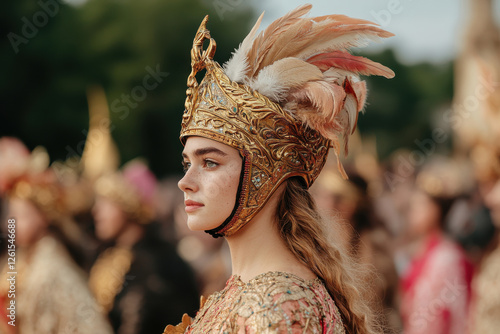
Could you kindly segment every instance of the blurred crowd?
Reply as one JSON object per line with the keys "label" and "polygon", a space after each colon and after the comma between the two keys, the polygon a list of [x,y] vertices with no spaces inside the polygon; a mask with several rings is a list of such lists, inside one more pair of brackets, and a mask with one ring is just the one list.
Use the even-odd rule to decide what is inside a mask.
{"label": "blurred crowd", "polygon": [[[102,91],[97,89],[89,97],[90,127],[83,155],[50,164],[49,155],[42,146],[30,151],[19,138],[0,137],[0,215],[1,219],[0,268],[0,333],[13,334],[40,333],[161,333],[166,325],[178,323],[184,313],[194,316],[199,304],[200,294],[206,296],[223,288],[231,273],[229,252],[225,240],[187,229],[182,192],[177,187],[178,176],[158,181],[143,160],[135,159],[119,167],[119,157],[110,135],[107,104]],[[487,140],[477,141],[466,153],[444,156],[434,153],[418,160],[416,151],[397,151],[387,161],[381,162],[367,140],[355,140],[348,161],[344,162],[349,179],[344,179],[338,174],[336,161],[329,161],[311,190],[332,242],[339,243],[360,267],[362,297],[372,302],[387,333],[428,334],[497,333],[500,325],[500,143],[499,119],[494,113],[489,122],[493,130]]]}
{"label": "blurred crowd", "polygon": [[[223,239],[214,239],[205,233],[193,233],[186,227],[182,193],[178,190],[176,176],[158,181],[142,160],[134,159],[119,169],[112,170],[109,156],[92,161],[89,153],[79,163],[57,162],[49,166],[49,156],[41,146],[29,151],[19,139],[4,136],[0,141],[0,180],[2,231],[0,298],[0,333],[161,333],[166,324],[177,323],[184,312],[194,316],[201,296],[222,289],[230,273],[229,253]],[[377,162],[376,155],[358,150],[346,165],[348,181],[338,175],[335,162],[329,163],[311,189],[332,239],[345,247],[355,261],[363,265],[364,297],[371,299],[389,333],[495,333],[500,326],[500,247],[498,236],[500,225],[500,146],[494,140],[491,145],[477,145],[468,160],[435,155],[419,166],[411,163],[411,152],[398,151],[385,163]],[[12,290],[11,272],[15,272],[15,297],[9,294]],[[16,302],[15,318],[8,308],[12,299]],[[8,247],[15,238],[15,253]],[[8,325],[14,318],[16,326]],[[94,174],[84,171],[94,168]]]}

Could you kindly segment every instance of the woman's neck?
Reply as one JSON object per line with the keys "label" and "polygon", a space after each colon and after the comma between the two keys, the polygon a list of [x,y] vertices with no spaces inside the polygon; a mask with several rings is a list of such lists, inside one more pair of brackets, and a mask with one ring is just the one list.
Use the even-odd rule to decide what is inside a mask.
{"label": "woman's neck", "polygon": [[271,271],[280,271],[292,273],[307,280],[312,279],[316,277],[308,267],[301,263],[287,247],[279,234],[274,221],[274,215],[276,211],[277,201],[281,193],[279,189],[257,215],[244,227],[234,235],[226,238],[230,248],[232,264],[232,275],[239,275],[242,281],[248,281],[259,274]]}

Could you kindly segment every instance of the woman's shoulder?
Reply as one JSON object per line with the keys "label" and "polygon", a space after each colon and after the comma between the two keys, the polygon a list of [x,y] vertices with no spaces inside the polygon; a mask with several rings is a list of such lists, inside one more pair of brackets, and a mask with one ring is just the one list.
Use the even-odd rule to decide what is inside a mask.
{"label": "woman's shoulder", "polygon": [[[323,283],[320,279],[306,280],[292,274],[283,272],[268,272],[259,275],[246,282],[242,281],[239,276],[232,276],[221,294],[214,294],[212,302],[222,299],[226,300],[223,307],[228,312],[220,328],[231,333],[280,333],[284,332],[303,333],[344,333],[338,310]],[[209,319],[202,319],[203,323]]]}

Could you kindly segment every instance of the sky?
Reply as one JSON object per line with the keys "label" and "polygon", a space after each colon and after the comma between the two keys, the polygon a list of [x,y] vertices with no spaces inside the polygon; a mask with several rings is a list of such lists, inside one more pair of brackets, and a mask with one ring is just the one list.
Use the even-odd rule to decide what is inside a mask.
{"label": "sky", "polygon": [[[342,14],[379,23],[383,28],[395,34],[396,36],[383,41],[382,45],[377,45],[371,49],[377,49],[390,46],[394,48],[400,61],[407,64],[422,62],[440,63],[449,61],[455,57],[460,49],[460,41],[463,34],[464,28],[468,21],[468,0],[311,0],[307,1],[291,0],[261,0],[255,2],[257,9],[266,11],[262,24],[265,27],[273,21],[287,12],[304,3],[310,3],[314,6],[309,16],[315,16],[329,14]],[[496,22],[500,24],[500,0],[493,0],[495,6],[494,11]]]}
{"label": "sky", "polygon": [[[463,35],[464,29],[468,22],[468,2],[476,0],[307,0],[205,0],[215,6],[217,2],[230,7],[237,7],[243,3],[255,7],[258,12],[266,11],[261,27],[266,27],[273,21],[300,5],[310,3],[314,6],[309,16],[316,16],[330,14],[342,14],[375,22],[381,25],[385,29],[397,35],[369,48],[375,51],[388,47],[394,48],[399,59],[402,63],[411,64],[422,62],[441,63],[447,62],[455,58],[460,49],[460,42]],[[492,0],[494,4],[493,14],[500,28],[500,0]],[[69,3],[79,4],[87,0],[64,0]]]}

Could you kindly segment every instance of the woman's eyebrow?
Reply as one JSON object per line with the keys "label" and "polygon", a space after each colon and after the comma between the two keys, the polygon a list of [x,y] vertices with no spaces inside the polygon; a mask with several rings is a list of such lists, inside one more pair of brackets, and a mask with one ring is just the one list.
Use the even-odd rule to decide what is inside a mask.
{"label": "woman's eyebrow", "polygon": [[[194,151],[193,154],[193,155],[197,157],[202,156],[209,153],[213,153],[222,156],[226,156],[228,155],[224,152],[214,147],[207,147],[203,148],[200,148]],[[185,158],[187,158],[187,154],[183,152],[182,155]]]}

